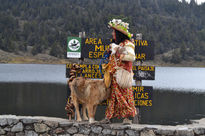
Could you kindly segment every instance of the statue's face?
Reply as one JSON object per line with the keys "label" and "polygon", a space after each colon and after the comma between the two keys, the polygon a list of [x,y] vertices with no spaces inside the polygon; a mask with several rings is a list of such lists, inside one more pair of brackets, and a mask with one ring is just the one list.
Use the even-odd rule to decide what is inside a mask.
{"label": "statue's face", "polygon": [[113,39],[116,40],[116,34],[114,29],[113,28],[112,35]]}

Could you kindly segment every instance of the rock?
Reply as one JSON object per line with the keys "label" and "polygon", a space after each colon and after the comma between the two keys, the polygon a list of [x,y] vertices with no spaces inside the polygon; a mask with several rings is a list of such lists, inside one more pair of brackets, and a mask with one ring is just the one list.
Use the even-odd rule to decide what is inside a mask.
{"label": "rock", "polygon": [[73,126],[73,122],[61,122],[59,123],[60,127],[69,127]]}
{"label": "rock", "polygon": [[65,131],[61,128],[58,128],[54,130],[55,135],[56,134],[60,134],[64,132]]}
{"label": "rock", "polygon": [[11,130],[11,132],[19,132],[23,131],[23,125],[20,121],[19,123],[13,126]]}
{"label": "rock", "polygon": [[19,121],[19,119],[9,118],[7,119],[8,125],[17,124]]}
{"label": "rock", "polygon": [[42,133],[47,132],[51,129],[47,126],[48,125],[37,123],[35,125],[34,123],[34,128],[37,133]]}
{"label": "rock", "polygon": [[45,121],[44,123],[50,127],[55,128],[59,127],[58,126],[58,122],[50,121]]}
{"label": "rock", "polygon": [[5,135],[10,136],[15,136],[15,133],[9,132]]}
{"label": "rock", "polygon": [[105,135],[110,135],[112,131],[109,129],[103,129],[102,134]]}
{"label": "rock", "polygon": [[95,134],[100,134],[102,130],[102,127],[96,126],[92,126],[94,127],[91,127],[92,132],[97,133]]}
{"label": "rock", "polygon": [[3,118],[1,118],[0,121],[0,126],[4,126],[8,124],[7,119]]}
{"label": "rock", "polygon": [[176,132],[176,136],[194,136],[194,134],[193,130],[188,129],[186,130],[177,130]]}
{"label": "rock", "polygon": [[25,124],[39,123],[42,121],[40,120],[28,118],[24,118],[20,120]]}
{"label": "rock", "polygon": [[154,130],[144,130],[146,131],[142,131],[140,134],[140,136],[156,136],[154,132],[152,131]]}
{"label": "rock", "polygon": [[3,129],[8,132],[11,131],[11,128],[7,127]]}
{"label": "rock", "polygon": [[205,128],[194,128],[194,133],[198,135],[200,135],[205,134]]}
{"label": "rock", "polygon": [[104,124],[99,124],[105,129],[111,129],[110,125]]}
{"label": "rock", "polygon": [[41,136],[52,136],[47,133],[45,133],[43,134],[38,135]]}
{"label": "rock", "polygon": [[126,125],[118,124],[112,124],[110,125],[111,129],[115,129],[119,130],[122,129],[120,130],[124,129],[122,130],[129,129],[132,127],[130,125]]}
{"label": "rock", "polygon": [[89,135],[77,134],[72,135],[75,136],[87,136]]}
{"label": "rock", "polygon": [[30,125],[27,125],[23,128],[26,130],[33,130],[34,128],[32,124],[28,124]]}
{"label": "rock", "polygon": [[117,136],[124,136],[124,131],[122,130],[118,130],[117,132]]}
{"label": "rock", "polygon": [[155,130],[156,134],[161,135],[166,135],[167,136],[174,135],[175,130],[171,130],[163,129],[157,129],[159,130]]}
{"label": "rock", "polygon": [[78,132],[78,129],[76,127],[72,127],[68,129],[67,128],[67,132],[70,134],[74,134]]}
{"label": "rock", "polygon": [[25,136],[24,132],[18,132],[20,133],[16,133],[16,136]]}
{"label": "rock", "polygon": [[128,133],[128,136],[139,136],[139,133],[135,132],[137,131],[131,130],[127,130],[125,131],[127,135]]}
{"label": "rock", "polygon": [[79,126],[79,133],[82,134],[89,135],[91,130],[89,128],[81,126],[80,128]]}
{"label": "rock", "polygon": [[111,132],[111,136],[112,135],[116,136],[117,132],[118,131],[114,130]]}
{"label": "rock", "polygon": [[57,135],[60,136],[70,136],[70,134],[66,134],[64,135]]}
{"label": "rock", "polygon": [[25,136],[38,136],[38,134],[36,132],[32,131],[25,131]]}
{"label": "rock", "polygon": [[73,123],[73,126],[78,128],[79,127],[79,123]]}
{"label": "rock", "polygon": [[89,136],[98,136],[100,134],[90,133]]}
{"label": "rock", "polygon": [[2,135],[6,133],[5,130],[0,127],[0,135]]}

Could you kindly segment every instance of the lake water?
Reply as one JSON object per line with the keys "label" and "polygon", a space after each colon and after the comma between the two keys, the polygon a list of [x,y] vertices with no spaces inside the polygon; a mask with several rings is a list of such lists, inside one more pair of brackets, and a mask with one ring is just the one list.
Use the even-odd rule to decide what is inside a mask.
{"label": "lake water", "polygon": [[57,83],[61,83],[66,84],[65,70],[66,66],[64,65],[51,65],[45,64],[47,65],[41,64],[0,64],[0,82],[32,82]]}
{"label": "lake water", "polygon": [[[205,68],[175,67],[156,67],[155,80],[151,81],[153,80],[148,81],[145,80],[141,83],[145,86],[152,86],[156,89],[166,89],[180,91],[184,91],[205,92]],[[65,75],[66,67],[65,65],[52,65],[44,64],[46,65],[40,64],[0,64],[0,82],[32,82],[57,83],[61,83],[66,84],[66,80],[67,80]]]}
{"label": "lake water", "polygon": [[[67,89],[65,73],[66,65],[53,65],[31,64],[0,64],[0,114],[30,115],[39,116],[50,116],[66,118],[66,114],[64,110],[64,107],[66,103],[67,93]],[[143,85],[154,87],[153,96],[153,107],[140,107],[141,123],[158,124],[169,124],[173,125],[178,124],[189,123],[189,119],[197,119],[205,116],[205,83],[204,85],[205,77],[205,68],[188,68],[156,67],[155,80],[153,81],[142,81]],[[104,115],[105,106],[99,106],[96,115],[97,120],[103,119]]]}
{"label": "lake water", "polygon": [[205,92],[205,68],[184,67],[183,67],[156,67],[156,70],[155,75],[156,73],[155,80],[153,81],[143,81],[143,85],[150,85],[158,89],[166,89],[178,91],[186,91],[201,92]]}

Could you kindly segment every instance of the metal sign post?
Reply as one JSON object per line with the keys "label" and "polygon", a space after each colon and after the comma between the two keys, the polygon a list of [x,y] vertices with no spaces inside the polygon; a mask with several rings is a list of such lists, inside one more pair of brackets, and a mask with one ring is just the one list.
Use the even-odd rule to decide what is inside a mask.
{"label": "metal sign post", "polygon": [[[133,119],[133,123],[135,124],[139,124],[140,116],[140,109],[138,106],[136,109],[137,114]],[[138,34],[136,34],[136,39],[138,40],[142,40],[142,34],[140,33]],[[136,87],[137,86],[141,86],[142,84],[141,80],[135,80]],[[143,62],[141,61],[136,62],[138,61],[136,61],[135,65],[137,66],[141,66]]]}
{"label": "metal sign post", "polygon": [[[83,58],[81,53],[81,56],[78,61],[78,64],[83,64],[84,62],[84,56]],[[85,38],[85,32],[79,32],[79,38],[82,38],[80,39]]]}

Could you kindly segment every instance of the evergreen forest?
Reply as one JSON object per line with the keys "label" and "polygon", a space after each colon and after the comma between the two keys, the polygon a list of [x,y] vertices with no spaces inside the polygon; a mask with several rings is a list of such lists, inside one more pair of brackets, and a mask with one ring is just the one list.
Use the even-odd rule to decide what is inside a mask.
{"label": "evergreen forest", "polygon": [[68,36],[78,36],[79,32],[85,31],[87,37],[94,37],[111,38],[111,30],[108,29],[108,22],[114,18],[119,18],[130,23],[130,32],[134,34],[139,33],[143,33],[143,39],[155,41],[155,55],[162,55],[162,60],[166,62],[175,63],[179,63],[183,60],[187,60],[191,59],[195,61],[202,61],[205,57],[205,3],[198,6],[194,0],[188,3],[184,0],[180,2],[177,0],[0,0],[0,49],[9,52],[17,53],[20,52],[27,52],[28,47],[32,47],[32,56],[41,53],[46,53],[59,58],[66,58],[66,44]]}

